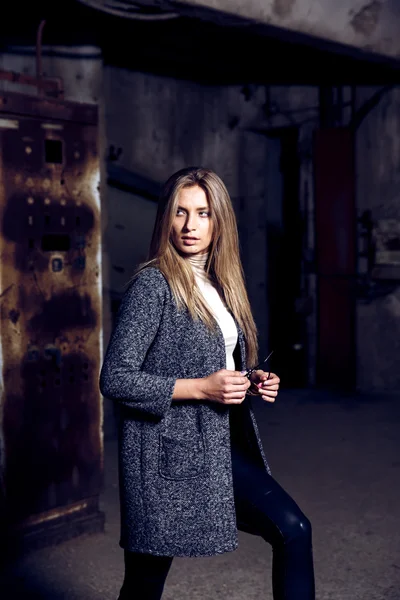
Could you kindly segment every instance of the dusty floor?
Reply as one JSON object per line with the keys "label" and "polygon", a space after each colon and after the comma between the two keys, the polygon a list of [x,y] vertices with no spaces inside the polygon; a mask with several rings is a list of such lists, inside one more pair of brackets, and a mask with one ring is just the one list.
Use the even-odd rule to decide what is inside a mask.
{"label": "dusty floor", "polygon": [[[344,396],[316,391],[281,391],[279,399],[274,405],[254,403],[267,453],[274,475],[296,500],[313,523],[317,600],[400,600],[400,397],[396,395]],[[55,547],[35,551],[17,561],[0,576],[0,600],[32,599],[77,600],[113,600],[117,597],[122,577],[122,552],[118,546],[119,522],[115,439],[108,439],[105,444],[105,485],[100,504],[106,515],[106,533],[80,537]],[[239,532],[239,550],[216,557],[189,559],[175,558],[166,585],[163,600],[244,600],[272,600],[270,575],[271,549],[261,538]]]}

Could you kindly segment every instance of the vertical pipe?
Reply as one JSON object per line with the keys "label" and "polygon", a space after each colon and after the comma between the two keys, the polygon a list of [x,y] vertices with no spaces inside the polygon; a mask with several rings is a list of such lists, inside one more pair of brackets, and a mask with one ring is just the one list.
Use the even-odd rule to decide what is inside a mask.
{"label": "vertical pipe", "polygon": [[39,25],[37,32],[36,47],[36,77],[38,81],[38,87],[39,95],[43,95],[44,91],[42,84],[43,73],[42,72],[42,37],[43,31],[46,21],[42,20]]}

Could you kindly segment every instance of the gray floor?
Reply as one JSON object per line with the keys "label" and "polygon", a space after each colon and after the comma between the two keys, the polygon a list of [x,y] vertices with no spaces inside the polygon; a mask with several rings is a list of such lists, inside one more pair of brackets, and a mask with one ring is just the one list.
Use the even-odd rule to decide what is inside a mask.
{"label": "gray floor", "polygon": [[[399,449],[400,397],[396,395],[343,396],[315,391],[283,391],[274,406],[257,401],[255,406],[265,446],[275,477],[294,497],[313,523],[317,600],[400,600],[400,454]],[[106,515],[106,533],[82,537],[51,548],[36,551],[18,561],[0,577],[0,599],[13,600],[21,598],[56,599],[114,600],[117,596],[122,577],[122,553],[118,545],[119,525],[115,440],[109,439],[105,445],[105,487],[101,502]],[[261,538],[239,532],[239,550],[212,558],[175,559],[167,581],[163,600],[201,600],[207,599],[252,600],[272,600],[270,576],[271,549]]]}

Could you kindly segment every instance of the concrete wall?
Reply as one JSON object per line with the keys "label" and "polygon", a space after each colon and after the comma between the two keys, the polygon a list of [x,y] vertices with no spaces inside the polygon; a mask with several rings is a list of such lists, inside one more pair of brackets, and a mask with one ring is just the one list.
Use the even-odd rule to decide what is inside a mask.
{"label": "concrete wall", "polygon": [[400,27],[400,4],[395,0],[336,0],[328,0],[261,0],[194,0],[180,0],[180,6],[186,6],[211,9],[237,17],[253,20],[258,23],[278,28],[289,32],[304,34],[323,40],[339,43],[350,47],[395,58],[400,57],[400,38],[398,34]]}
{"label": "concrete wall", "polygon": [[[251,255],[247,245],[243,243],[243,259],[248,281],[249,292],[260,330],[262,346],[266,346],[266,265],[265,215],[267,140],[250,130],[250,126],[261,114],[266,95],[262,88],[254,88],[250,96],[240,87],[208,87],[186,82],[114,68],[106,67],[104,73],[107,139],[110,144],[122,150],[118,161],[118,165],[161,183],[178,169],[191,165],[202,165],[213,169],[224,181],[231,195],[237,213],[242,240],[251,239]],[[109,187],[107,193],[108,222],[105,233],[111,259],[109,283],[110,290],[120,292],[126,279],[133,273],[135,266],[146,257],[154,220],[156,205],[151,202]],[[118,230],[122,237],[115,237],[117,223],[124,223],[126,230]],[[116,239],[127,241],[127,245],[116,247]],[[117,260],[118,269],[113,268]]]}
{"label": "concrete wall", "polygon": [[[64,82],[65,99],[78,102],[97,104],[101,101],[102,91],[102,58],[101,51],[98,47],[90,46],[63,47],[44,46],[42,52],[42,68],[44,77],[62,77]],[[15,47],[8,50],[0,55],[0,70],[6,70],[33,76],[36,76],[36,49],[32,47]],[[29,85],[20,85],[4,81],[0,81],[1,90],[37,95],[37,88]]]}
{"label": "concrete wall", "polygon": [[[364,210],[370,210],[375,224],[382,219],[394,219],[400,223],[400,88],[385,93],[377,106],[367,116],[360,126],[356,137],[358,214],[361,215]],[[400,390],[400,273],[398,279],[386,280],[372,278],[358,301],[357,312],[358,382],[358,387],[363,391],[386,390]],[[365,88],[357,91],[357,105],[360,106],[378,90]]]}

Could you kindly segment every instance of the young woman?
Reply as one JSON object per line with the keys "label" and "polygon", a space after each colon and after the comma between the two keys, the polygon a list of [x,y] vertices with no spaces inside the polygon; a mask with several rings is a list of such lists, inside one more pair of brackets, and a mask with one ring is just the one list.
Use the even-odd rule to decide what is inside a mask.
{"label": "young woman", "polygon": [[246,370],[257,364],[257,334],[245,288],[239,253],[236,219],[226,187],[216,174],[205,168],[187,168],[172,175],[162,190],[150,251],[150,260],[140,268],[124,296],[102,368],[100,384],[103,395],[117,401],[120,407],[119,450],[121,517],[121,545],[125,552],[125,578],[118,600],[155,600],[160,598],[173,557],[216,555],[237,548],[237,529],[260,535],[273,547],[273,588],[275,600],[314,600],[314,580],[310,523],[292,499],[271,476],[252,409],[249,393],[272,403],[278,394],[279,379],[275,374],[257,370],[246,376]]}

